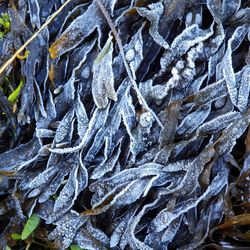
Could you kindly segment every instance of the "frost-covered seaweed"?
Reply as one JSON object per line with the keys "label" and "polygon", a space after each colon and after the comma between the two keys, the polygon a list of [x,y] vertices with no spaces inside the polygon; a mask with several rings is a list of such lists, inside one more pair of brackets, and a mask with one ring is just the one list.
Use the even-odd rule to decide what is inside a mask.
{"label": "frost-covered seaweed", "polygon": [[[0,107],[1,111],[0,132],[0,234],[0,249],[16,244],[10,234],[21,232],[27,218],[36,213],[42,220],[33,237],[42,243],[49,244],[56,249],[65,249],[74,243],[85,249],[200,249],[212,247],[219,249],[244,249],[249,243],[249,197],[250,109],[249,102],[250,80],[250,10],[250,1],[236,0],[210,0],[132,1],[108,0],[76,1],[68,3],[57,16],[27,47],[27,58],[20,56],[1,74]],[[65,0],[20,1],[0,2],[0,12],[8,13],[12,26],[0,41],[0,64],[4,63],[32,34],[44,24],[54,10],[58,10]],[[19,84],[20,79],[25,82],[17,102],[8,102],[8,96]]]}

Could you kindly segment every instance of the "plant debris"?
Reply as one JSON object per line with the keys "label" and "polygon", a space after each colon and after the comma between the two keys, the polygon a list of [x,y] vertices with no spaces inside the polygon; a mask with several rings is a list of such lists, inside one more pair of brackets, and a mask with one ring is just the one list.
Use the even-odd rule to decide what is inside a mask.
{"label": "plant debris", "polygon": [[0,249],[67,249],[103,250],[108,249],[165,249],[250,249],[250,113],[249,96],[250,84],[250,1],[230,0],[157,0],[153,1],[143,0],[90,0],[52,0],[0,1],[0,149]]}

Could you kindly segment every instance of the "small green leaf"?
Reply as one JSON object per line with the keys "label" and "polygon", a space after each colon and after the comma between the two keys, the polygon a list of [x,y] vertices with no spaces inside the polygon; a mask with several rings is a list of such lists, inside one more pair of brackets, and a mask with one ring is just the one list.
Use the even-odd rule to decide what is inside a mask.
{"label": "small green leaf", "polygon": [[2,13],[1,16],[2,14],[2,19],[6,22],[10,22],[10,18],[8,14],[6,13]]}
{"label": "small green leaf", "polygon": [[2,17],[0,19],[0,24],[7,30],[9,30],[10,26],[10,19],[8,14],[6,13],[2,13],[1,15]]}
{"label": "small green leaf", "polygon": [[72,250],[83,250],[83,248],[79,247],[81,246],[75,245],[71,245],[70,248]]}
{"label": "small green leaf", "polygon": [[4,37],[4,32],[0,32],[0,39]]}
{"label": "small green leaf", "polygon": [[7,245],[6,250],[10,250],[12,249],[8,246]]}
{"label": "small green leaf", "polygon": [[10,22],[5,22],[4,27],[6,30],[7,31],[11,30],[10,29]]}
{"label": "small green leaf", "polygon": [[56,201],[59,196],[56,194],[54,194],[50,196],[50,199],[54,201]]}
{"label": "small green leaf", "polygon": [[19,234],[13,233],[11,236],[12,239],[16,240],[20,240],[21,239],[21,235]]}
{"label": "small green leaf", "polygon": [[5,22],[3,18],[0,18],[0,25],[4,26]]}
{"label": "small green leaf", "polygon": [[2,13],[1,15],[2,17],[0,19],[0,26],[3,26],[0,28],[5,30],[3,31],[1,31],[0,34],[0,39],[4,37],[4,35],[8,33],[10,30],[11,25],[9,15],[6,13]]}
{"label": "small green leaf", "polygon": [[94,61],[94,64],[96,64],[100,62],[108,52],[111,45],[111,42],[113,38],[114,37],[110,36],[109,37],[106,43],[100,52],[97,57]]}
{"label": "small green leaf", "polygon": [[37,227],[40,221],[40,218],[35,214],[33,214],[28,220],[26,223],[26,224],[21,235],[21,239],[24,240],[28,238],[33,232]]}
{"label": "small green leaf", "polygon": [[24,84],[22,79],[20,82],[20,83],[16,89],[9,95],[8,100],[12,103],[16,102],[16,101],[23,86]]}

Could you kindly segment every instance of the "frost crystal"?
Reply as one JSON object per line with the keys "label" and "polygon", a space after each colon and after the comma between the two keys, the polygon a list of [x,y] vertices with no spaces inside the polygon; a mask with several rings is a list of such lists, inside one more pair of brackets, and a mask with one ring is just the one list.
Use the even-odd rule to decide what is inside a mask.
{"label": "frost crystal", "polygon": [[5,249],[7,245],[17,249],[25,249],[27,241],[13,241],[10,236],[21,232],[27,218],[36,213],[42,220],[32,235],[32,247],[37,247],[36,242],[58,249],[80,248],[90,250],[124,250],[207,249],[213,247],[217,249],[243,249],[249,239],[249,232],[245,223],[249,221],[250,109],[250,30],[250,1],[230,0],[159,0],[149,1],[95,0],[91,1],[35,0],[0,1],[0,208],[0,249]]}

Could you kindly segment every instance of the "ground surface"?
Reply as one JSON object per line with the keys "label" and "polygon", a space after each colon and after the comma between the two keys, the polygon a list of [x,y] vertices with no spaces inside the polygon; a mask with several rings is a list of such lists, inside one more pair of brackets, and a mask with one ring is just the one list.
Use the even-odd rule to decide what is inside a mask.
{"label": "ground surface", "polygon": [[0,249],[137,249],[249,249],[250,239],[250,158],[249,101],[250,79],[250,2],[246,0],[163,0],[101,0],[97,1],[75,0],[11,0],[0,2],[0,191]]}

